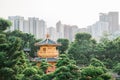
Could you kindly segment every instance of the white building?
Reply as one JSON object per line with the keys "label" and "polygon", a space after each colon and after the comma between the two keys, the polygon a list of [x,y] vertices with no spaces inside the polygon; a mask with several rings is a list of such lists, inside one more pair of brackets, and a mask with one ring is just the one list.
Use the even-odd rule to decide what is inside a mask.
{"label": "white building", "polygon": [[71,26],[69,25],[64,25],[64,38],[65,38],[71,41],[70,38],[71,35],[70,34],[71,28],[70,30]]}
{"label": "white building", "polygon": [[87,28],[79,28],[78,31],[80,33],[88,33],[88,32]]}
{"label": "white building", "polygon": [[69,31],[70,35],[69,38],[70,36],[70,41],[74,41],[75,40],[75,36],[78,32],[78,27],[75,25],[74,25],[70,27],[70,33]]}
{"label": "white building", "polygon": [[38,38],[45,39],[45,35],[47,34],[47,26],[45,21],[44,20],[40,20],[39,23],[38,34]]}
{"label": "white building", "polygon": [[56,31],[58,35],[58,38],[64,38],[64,27],[62,23],[61,25],[61,21],[58,21],[56,24]]}
{"label": "white building", "polygon": [[37,39],[38,35],[37,37],[38,30],[37,32],[39,25],[39,18],[32,17],[34,18],[30,17],[29,16],[28,22],[29,20],[29,33],[33,34],[33,36],[34,34]]}
{"label": "white building", "polygon": [[109,26],[109,33],[112,34],[117,31],[119,30],[119,13],[117,12],[109,12],[108,14],[104,13],[100,13],[99,20],[99,21],[108,22]]}
{"label": "white building", "polygon": [[109,36],[107,37],[111,40],[113,40],[117,38],[118,37],[120,37],[120,31],[116,31],[116,32],[112,34]]}
{"label": "white building", "polygon": [[28,20],[24,20],[23,28],[23,32],[28,33],[30,33],[29,21]]}
{"label": "white building", "polygon": [[70,42],[74,41],[75,37],[75,35],[78,31],[78,27],[75,25],[64,25],[64,38],[68,39]]}
{"label": "white building", "polygon": [[92,35],[92,26],[87,26],[87,29],[88,33]]}
{"label": "white building", "polygon": [[39,39],[44,39],[45,37],[47,28],[46,23],[44,20],[39,20],[39,18],[30,18],[28,19],[29,23],[29,33],[33,34],[33,36],[34,34],[36,38]]}
{"label": "white building", "polygon": [[28,20],[24,20],[24,17],[16,16],[10,16],[9,18],[8,16],[8,21],[9,19],[12,23],[12,26],[7,30],[10,31],[19,30],[24,32],[25,33],[29,33],[33,35],[38,39],[42,38],[43,40],[45,37],[47,28],[46,23],[44,20],[39,20],[39,18],[31,17],[28,18]]}
{"label": "white building", "polygon": [[93,24],[91,28],[92,28],[91,31],[92,29],[92,33],[91,33],[93,38],[95,38],[98,42],[100,39],[104,34],[104,33],[108,33],[109,31],[109,27],[108,29],[109,25],[108,22],[105,22],[100,21],[96,22],[95,24]]}
{"label": "white building", "polygon": [[23,31],[23,29],[24,17],[18,16],[9,16],[8,19],[9,20],[12,22],[12,26],[8,29],[11,31],[18,30]]}
{"label": "white building", "polygon": [[50,39],[54,40],[55,42],[57,39],[56,29],[53,27],[49,27],[48,29],[47,27],[47,32],[50,36]]}

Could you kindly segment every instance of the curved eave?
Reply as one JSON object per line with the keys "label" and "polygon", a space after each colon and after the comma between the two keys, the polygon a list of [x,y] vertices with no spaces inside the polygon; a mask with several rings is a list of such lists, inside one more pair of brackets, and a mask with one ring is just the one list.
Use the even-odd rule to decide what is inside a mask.
{"label": "curved eave", "polygon": [[43,44],[35,43],[35,46],[49,46],[47,45],[52,46],[61,46],[61,44]]}
{"label": "curved eave", "polygon": [[34,58],[30,61],[37,62],[42,62],[42,60],[46,60],[48,62],[57,62],[58,59],[56,58],[45,58],[47,59],[43,58]]}
{"label": "curved eave", "polygon": [[[35,60],[31,60],[34,62],[41,62],[43,61]],[[49,62],[57,62],[57,60],[55,61],[46,61]]]}

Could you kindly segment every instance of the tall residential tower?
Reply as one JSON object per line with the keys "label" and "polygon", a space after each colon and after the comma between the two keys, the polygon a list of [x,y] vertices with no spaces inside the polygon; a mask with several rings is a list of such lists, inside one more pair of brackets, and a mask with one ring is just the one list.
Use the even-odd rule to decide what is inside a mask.
{"label": "tall residential tower", "polygon": [[18,30],[23,31],[23,29],[24,17],[18,16],[9,16],[8,19],[9,20],[12,22],[12,26],[8,29],[11,31]]}

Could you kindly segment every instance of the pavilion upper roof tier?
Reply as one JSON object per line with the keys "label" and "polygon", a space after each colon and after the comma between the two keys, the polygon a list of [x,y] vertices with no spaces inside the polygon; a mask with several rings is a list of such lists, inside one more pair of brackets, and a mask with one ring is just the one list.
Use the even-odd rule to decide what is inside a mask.
{"label": "pavilion upper roof tier", "polygon": [[35,42],[35,46],[40,46],[47,45],[60,46],[61,46],[61,44],[54,41],[50,39],[49,40],[49,35],[47,33],[46,39],[40,42],[36,43]]}

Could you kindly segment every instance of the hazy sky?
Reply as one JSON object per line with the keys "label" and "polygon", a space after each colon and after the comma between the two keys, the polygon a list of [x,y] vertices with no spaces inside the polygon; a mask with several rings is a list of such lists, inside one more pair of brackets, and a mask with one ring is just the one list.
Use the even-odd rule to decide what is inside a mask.
{"label": "hazy sky", "polygon": [[7,18],[9,16],[16,16],[16,15],[25,17],[26,20],[29,17],[39,17],[39,19],[44,19],[47,23],[48,27],[52,26],[55,27],[56,22],[60,20],[64,24],[77,25],[79,27],[85,27],[89,25],[91,25],[97,21],[98,21],[99,15],[100,12],[104,13],[108,13],[110,11],[116,11],[120,12],[120,0],[0,0],[0,17]]}

